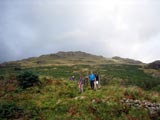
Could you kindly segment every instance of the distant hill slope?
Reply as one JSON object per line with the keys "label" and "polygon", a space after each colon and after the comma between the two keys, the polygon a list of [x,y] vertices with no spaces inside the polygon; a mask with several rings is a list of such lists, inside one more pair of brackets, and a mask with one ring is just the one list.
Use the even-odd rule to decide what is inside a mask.
{"label": "distant hill slope", "polygon": [[98,64],[139,64],[137,65],[142,64],[142,62],[130,59],[126,59],[118,57],[108,58],[102,57],[104,56],[99,56],[83,52],[79,51],[72,52],[74,51],[64,52],[63,51],[53,54],[42,55],[38,57],[33,57],[17,61],[10,62],[6,62],[0,65],[3,66],[24,66],[28,67],[33,66],[42,66],[59,65],[72,65],[85,64],[89,65]]}
{"label": "distant hill slope", "polygon": [[144,64],[140,61],[127,58],[123,58],[116,56],[111,58],[114,60],[115,60],[115,62],[121,63],[134,64]]}
{"label": "distant hill slope", "polygon": [[147,66],[147,68],[156,69],[160,69],[160,60],[156,60],[158,61],[155,61],[151,63],[150,62]]}

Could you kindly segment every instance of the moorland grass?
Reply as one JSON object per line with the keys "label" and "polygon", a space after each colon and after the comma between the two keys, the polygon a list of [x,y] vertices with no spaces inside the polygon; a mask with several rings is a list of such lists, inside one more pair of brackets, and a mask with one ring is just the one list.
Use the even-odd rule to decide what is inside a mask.
{"label": "moorland grass", "polygon": [[[40,80],[43,84],[40,86],[34,86],[23,90],[18,85],[12,86],[16,88],[9,91],[11,92],[7,92],[10,87],[15,83],[9,82],[6,84],[1,84],[0,101],[0,113],[4,113],[1,117],[2,120],[7,118],[5,118],[7,113],[9,117],[8,119],[23,119],[58,120],[97,120],[129,120],[127,119],[150,120],[151,118],[149,113],[146,109],[140,108],[131,107],[123,106],[120,101],[120,100],[127,96],[140,100],[146,100],[152,102],[160,103],[160,96],[158,91],[154,90],[159,84],[159,78],[155,78],[148,74],[144,72],[141,66],[131,65],[111,65],[92,66],[85,65],[73,66],[55,66],[43,67],[23,68],[17,71],[13,68],[3,68],[0,72],[0,76],[3,76],[5,78],[0,82],[7,82],[8,79],[13,79],[23,71],[31,71],[39,75]],[[89,84],[84,85],[84,93],[80,94],[78,92],[77,80],[80,72],[87,76],[91,69],[99,72],[101,79],[101,87],[97,90],[91,90]],[[69,78],[71,75],[76,75],[76,81],[70,81]],[[85,68],[85,71],[81,70]],[[158,120],[158,117],[154,119]]]}

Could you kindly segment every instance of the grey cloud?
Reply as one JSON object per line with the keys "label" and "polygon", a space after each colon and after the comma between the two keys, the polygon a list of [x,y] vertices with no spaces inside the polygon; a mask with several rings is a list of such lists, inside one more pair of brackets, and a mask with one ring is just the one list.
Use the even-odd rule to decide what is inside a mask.
{"label": "grey cloud", "polygon": [[0,62],[2,62],[6,60],[7,57],[8,61],[10,59],[14,59],[14,57],[11,52],[12,52],[8,46],[2,41],[0,41]]}
{"label": "grey cloud", "polygon": [[[110,1],[105,0],[101,1],[95,0],[85,0],[77,1],[71,0],[67,1],[63,0],[22,0],[24,1],[18,0],[2,0],[0,3],[0,17],[1,15],[0,24],[1,25],[0,32],[0,43],[4,46],[0,48],[1,54],[0,61],[4,61],[11,60],[20,59],[32,56],[37,56],[43,54],[55,52],[65,50],[79,50],[95,54],[99,54],[107,57],[111,57],[117,55],[124,57],[130,57],[136,59],[142,60],[145,62],[153,61],[155,59],[160,59],[158,53],[159,49],[157,45],[159,43],[158,39],[160,38],[160,23],[159,25],[160,17],[160,10],[159,8],[160,2],[153,0],[145,0],[141,1],[135,0],[121,0],[123,1],[116,0]],[[6,53],[5,55],[1,53]]]}

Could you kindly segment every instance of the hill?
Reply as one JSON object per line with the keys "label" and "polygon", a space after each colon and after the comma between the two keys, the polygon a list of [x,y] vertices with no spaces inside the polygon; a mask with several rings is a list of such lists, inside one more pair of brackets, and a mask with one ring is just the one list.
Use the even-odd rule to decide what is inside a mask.
{"label": "hill", "polygon": [[38,57],[33,57],[17,61],[10,62],[6,62],[0,65],[3,66],[23,66],[27,67],[32,66],[43,66],[60,65],[82,65],[87,64],[85,65],[106,64],[131,64],[138,65],[143,64],[142,62],[130,59],[126,59],[118,57],[108,58],[106,58],[102,56],[93,55],[91,54],[79,51],[71,52],[73,51],[67,52],[61,52],[63,51],[53,54],[42,55]]}
{"label": "hill", "polygon": [[114,60],[116,60],[114,61],[122,64],[126,63],[127,64],[136,64],[134,65],[138,64],[137,65],[143,64],[141,61],[135,60],[128,58],[123,58],[116,56],[111,58]]}
{"label": "hill", "polygon": [[[26,68],[20,71],[12,68],[0,69],[0,120],[21,120],[19,119],[26,120],[78,120],[76,119],[83,120],[159,120],[160,112],[160,92],[159,94],[160,87],[160,83],[159,78],[155,79],[148,74],[144,73],[140,66],[134,65],[122,65],[109,64],[105,65],[98,65],[94,66],[86,65],[62,66],[39,67],[33,68]],[[84,85],[84,91],[81,95],[78,92],[77,80],[79,79],[79,72],[86,76],[91,69],[99,71],[100,75],[100,79],[101,87],[97,90],[91,90],[89,83],[87,80]],[[41,86],[36,86],[30,87],[26,89],[22,89],[18,84],[16,76],[20,74],[24,71],[29,71],[38,74],[41,82]],[[70,75],[75,75],[75,81],[68,80]]]}
{"label": "hill", "polygon": [[[142,65],[134,64],[123,64],[123,58],[110,58],[110,59],[78,51],[79,52],[59,52],[55,54],[43,55],[41,56],[3,64],[0,68],[0,119],[3,120],[31,120],[78,120],[76,119],[83,120],[159,120],[160,114],[160,81],[159,70],[154,70],[157,75],[153,75],[153,69],[145,69]],[[100,83],[101,87],[97,90],[91,90],[89,82],[87,78],[88,75],[91,70],[99,73],[100,77]],[[78,93],[78,88],[77,84],[80,74],[84,76],[85,80],[84,88],[84,92],[81,94]],[[39,84],[35,83],[31,85],[35,79],[34,74],[39,77]],[[24,89],[19,82],[18,78],[21,78],[22,83],[30,87]],[[68,80],[73,74],[75,77],[75,81]],[[108,64],[107,60],[113,64]],[[59,63],[55,63],[56,59]],[[35,63],[39,60],[40,63]],[[92,60],[90,62],[86,60]]]}
{"label": "hill", "polygon": [[147,66],[147,68],[156,69],[160,69],[160,60],[156,60],[158,61],[155,61],[151,63],[150,62]]}

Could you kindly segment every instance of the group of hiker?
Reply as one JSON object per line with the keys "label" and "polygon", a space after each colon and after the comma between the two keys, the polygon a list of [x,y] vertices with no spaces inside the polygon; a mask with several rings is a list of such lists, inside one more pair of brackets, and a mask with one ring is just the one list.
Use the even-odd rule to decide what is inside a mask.
{"label": "group of hiker", "polygon": [[[89,75],[86,77],[85,77],[81,74],[79,75],[78,84],[79,93],[82,93],[83,91],[84,84],[89,81],[90,81],[90,86],[92,90],[95,90],[99,88],[99,75],[97,73],[93,73],[92,70]],[[70,79],[70,80],[74,81],[75,80],[75,76],[71,76]]]}

